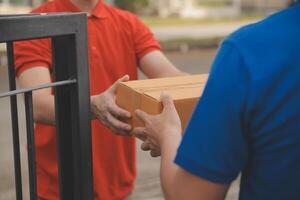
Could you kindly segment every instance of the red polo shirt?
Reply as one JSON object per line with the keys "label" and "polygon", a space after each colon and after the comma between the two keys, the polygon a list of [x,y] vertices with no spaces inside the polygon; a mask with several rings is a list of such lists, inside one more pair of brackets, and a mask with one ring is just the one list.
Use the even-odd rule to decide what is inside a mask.
{"label": "red polo shirt", "polygon": [[[110,86],[119,78],[128,73],[132,79],[137,79],[138,60],[148,53],[155,50],[160,50],[160,46],[153,36],[149,29],[135,16],[128,12],[120,10],[105,4],[100,0],[98,4],[88,18],[88,38],[90,73],[90,87],[91,95],[95,95],[102,92]],[[115,135],[95,119],[92,123],[93,151],[93,167],[95,199],[108,200],[122,200],[132,192],[136,175],[135,142],[134,138],[128,138],[120,137]],[[58,176],[56,152],[56,145],[55,130],[53,126],[48,126],[40,124],[36,124],[35,134],[36,140],[37,162],[38,188],[38,194],[40,198],[47,200],[57,200],[59,195],[58,192]],[[30,68],[38,66],[48,67],[51,73],[51,44],[49,39],[43,39],[16,43],[15,48],[15,54],[17,75]],[[61,12],[77,12],[81,11],[77,7],[67,0],[56,0],[44,4],[33,11],[34,13]]]}

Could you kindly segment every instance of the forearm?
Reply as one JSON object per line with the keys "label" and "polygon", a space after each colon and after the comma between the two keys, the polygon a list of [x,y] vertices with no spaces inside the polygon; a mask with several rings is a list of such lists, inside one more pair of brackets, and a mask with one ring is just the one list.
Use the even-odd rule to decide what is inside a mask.
{"label": "forearm", "polygon": [[168,74],[166,73],[164,77],[171,77],[182,76],[191,75],[189,73],[181,71],[182,70],[177,70],[179,71],[174,71],[176,72]]}
{"label": "forearm", "polygon": [[50,125],[55,125],[55,109],[54,96],[50,94],[46,95],[37,95],[33,94],[33,103],[34,119],[36,123],[38,123]]}
{"label": "forearm", "polygon": [[[55,114],[54,97],[51,92],[51,88],[45,88],[47,89],[38,90],[33,92],[33,116],[36,123],[40,123],[44,124],[53,125],[55,124]],[[46,66],[37,66],[26,70],[20,74],[19,78],[18,76],[18,81],[20,88],[29,88],[38,86],[44,84],[50,83],[51,81],[51,76],[49,70]]]}
{"label": "forearm", "polygon": [[[54,95],[48,95],[36,97],[35,96],[33,93],[34,112],[34,119],[36,123],[38,123],[50,125],[55,125],[55,99]],[[91,119],[95,119],[96,118],[92,111],[91,112]],[[93,107],[92,99],[95,97],[93,95],[91,98],[91,107]]]}
{"label": "forearm", "polygon": [[229,185],[223,185],[211,182],[196,176],[186,171],[175,164],[174,161],[177,151],[179,144],[180,139],[171,139],[165,142],[162,146],[162,150],[161,173],[161,180],[164,193],[167,200],[180,200],[184,199],[195,200],[199,199],[212,200],[224,200],[228,189]]}
{"label": "forearm", "polygon": [[174,162],[174,161],[181,138],[179,136],[177,137],[171,138],[168,140],[164,141],[161,147],[161,180],[163,191],[167,200],[181,199],[180,198],[180,196],[178,196],[174,195],[175,183],[175,177],[176,173],[179,168]]}
{"label": "forearm", "polygon": [[141,59],[139,64],[141,69],[145,75],[149,78],[157,78],[168,77],[179,76],[188,75],[187,73],[183,72],[177,68],[166,58],[162,52],[158,51],[154,51],[146,55]]}

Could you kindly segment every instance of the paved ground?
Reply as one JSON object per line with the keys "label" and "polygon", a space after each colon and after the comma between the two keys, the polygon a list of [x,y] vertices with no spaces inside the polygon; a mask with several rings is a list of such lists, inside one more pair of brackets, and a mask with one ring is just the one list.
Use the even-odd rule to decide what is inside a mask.
{"label": "paved ground", "polygon": [[241,27],[245,25],[253,22],[254,21],[250,21],[246,22],[236,22],[226,23],[214,24],[192,25],[188,26],[160,27],[156,27],[152,28],[152,30],[157,38],[158,40],[163,41],[181,39],[185,38],[192,39],[197,39],[218,38],[223,37],[231,33]]}
{"label": "paved ground", "polygon": [[[9,104],[7,99],[0,99],[0,159],[0,200],[14,200],[14,187],[12,155],[12,148],[10,120]],[[148,154],[138,150],[138,161],[137,165],[138,169],[138,177],[135,191],[133,195],[133,200],[163,200],[159,182],[159,159],[151,158]],[[166,54],[170,60],[181,69],[190,73],[207,73],[211,62],[215,55],[216,49],[208,49],[204,50],[197,50],[191,51],[185,54],[181,54],[175,52]],[[19,97],[19,106],[20,122],[21,140],[23,177],[25,196],[24,200],[28,200],[27,168],[26,153],[25,149],[26,143],[24,117],[24,109],[22,97]],[[7,91],[7,81],[5,68],[0,66],[0,92]],[[228,196],[228,200],[233,200],[237,199],[238,187],[236,182],[232,188]]]}

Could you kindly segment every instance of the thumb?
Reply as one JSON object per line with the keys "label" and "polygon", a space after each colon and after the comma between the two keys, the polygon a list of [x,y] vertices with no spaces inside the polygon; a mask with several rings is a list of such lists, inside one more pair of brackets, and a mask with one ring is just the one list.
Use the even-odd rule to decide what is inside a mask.
{"label": "thumb", "polygon": [[161,98],[160,96],[163,105],[164,111],[169,111],[175,109],[175,107],[172,97],[169,93],[163,92],[161,94]]}
{"label": "thumb", "polygon": [[129,75],[124,75],[123,77],[119,79],[115,82],[114,83],[110,88],[109,90],[112,90],[110,91],[115,92],[117,88],[119,83],[124,82],[126,82],[130,80],[130,79]]}

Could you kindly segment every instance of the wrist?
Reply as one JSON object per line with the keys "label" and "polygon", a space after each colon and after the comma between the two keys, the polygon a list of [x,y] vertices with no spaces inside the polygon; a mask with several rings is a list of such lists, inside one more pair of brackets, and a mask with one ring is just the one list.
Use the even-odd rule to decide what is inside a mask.
{"label": "wrist", "polygon": [[171,138],[167,139],[169,140],[164,140],[161,144],[160,149],[161,147],[161,155],[162,159],[169,159],[173,161],[176,155],[177,150],[179,147],[181,141],[181,137],[175,137]]}
{"label": "wrist", "polygon": [[171,146],[179,146],[179,144],[182,138],[181,130],[173,129],[167,129],[169,130],[164,133],[165,134],[161,134],[160,143],[160,145],[162,149],[164,148],[168,149]]}

